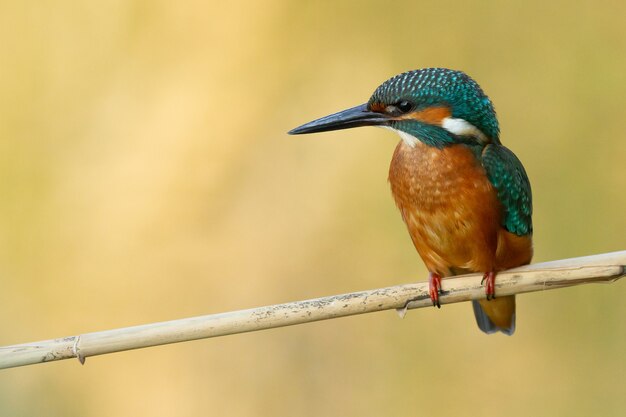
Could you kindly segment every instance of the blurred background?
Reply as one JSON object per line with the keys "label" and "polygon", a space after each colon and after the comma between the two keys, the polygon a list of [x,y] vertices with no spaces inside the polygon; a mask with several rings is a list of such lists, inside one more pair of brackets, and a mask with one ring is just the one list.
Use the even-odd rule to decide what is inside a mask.
{"label": "blurred background", "polygon": [[[503,142],[522,159],[534,186],[536,262],[626,249],[626,141],[623,130],[626,115],[626,2],[448,2],[392,1],[303,2],[276,0],[260,2],[72,1],[4,2],[0,4],[0,346],[424,280],[427,272],[413,247],[388,190],[387,170],[398,136],[379,129],[359,129],[302,137],[287,137],[287,130],[320,116],[365,102],[378,84],[401,71],[438,65],[464,70],[474,77],[494,101],[501,123]],[[89,358],[85,366],[67,361],[0,371],[0,416],[292,416],[527,415],[616,416],[626,413],[626,369],[625,282],[596,285],[519,296],[516,336],[484,335],[476,327],[469,303],[410,312],[404,320],[389,312]]]}

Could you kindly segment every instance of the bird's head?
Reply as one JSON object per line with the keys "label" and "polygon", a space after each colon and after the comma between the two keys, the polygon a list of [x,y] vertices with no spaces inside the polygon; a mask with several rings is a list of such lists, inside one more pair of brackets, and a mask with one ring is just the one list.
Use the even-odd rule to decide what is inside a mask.
{"label": "bird's head", "polygon": [[499,128],[493,105],[477,83],[463,72],[441,68],[428,68],[403,73],[392,77],[377,88],[367,103],[318,119],[291,130],[288,134],[302,134],[344,129],[362,126],[376,126],[389,128],[398,132],[403,140],[413,147],[418,140],[428,145],[440,147],[458,143],[465,143],[471,145],[484,145],[488,143],[499,143]]}

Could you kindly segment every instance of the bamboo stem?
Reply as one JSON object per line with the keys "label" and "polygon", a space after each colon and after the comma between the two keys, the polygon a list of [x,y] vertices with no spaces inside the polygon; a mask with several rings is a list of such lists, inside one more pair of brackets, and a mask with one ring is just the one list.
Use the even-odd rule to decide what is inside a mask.
{"label": "bamboo stem", "polygon": [[[269,306],[96,332],[45,341],[0,347],[0,369],[78,357],[82,364],[86,357],[152,346],[273,328],[385,310],[396,309],[402,316],[409,309],[431,306],[427,282],[421,282]],[[565,287],[586,283],[615,281],[625,274],[626,251],[535,264],[500,272],[496,280],[496,294],[500,296]],[[484,288],[481,284],[482,274],[473,274],[444,279],[442,283],[443,295],[439,297],[441,304],[446,304],[484,298]]]}

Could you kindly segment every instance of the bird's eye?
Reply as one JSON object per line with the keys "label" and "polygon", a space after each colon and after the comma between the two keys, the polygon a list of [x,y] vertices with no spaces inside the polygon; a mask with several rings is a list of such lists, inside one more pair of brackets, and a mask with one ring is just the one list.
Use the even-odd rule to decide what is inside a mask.
{"label": "bird's eye", "polygon": [[402,113],[406,113],[410,112],[413,108],[415,106],[411,102],[406,100],[402,100],[396,104],[397,109],[401,111]]}

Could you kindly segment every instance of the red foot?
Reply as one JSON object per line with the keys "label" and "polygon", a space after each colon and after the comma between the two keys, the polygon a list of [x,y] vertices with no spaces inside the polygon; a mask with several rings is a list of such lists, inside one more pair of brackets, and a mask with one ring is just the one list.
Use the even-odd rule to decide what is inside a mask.
{"label": "red foot", "polygon": [[495,299],[495,281],[496,273],[492,271],[485,273],[483,278],[481,282],[481,286],[484,282],[485,285],[487,298],[486,296],[487,301],[488,300]]}
{"label": "red foot", "polygon": [[442,291],[441,290],[441,277],[438,273],[429,272],[429,294],[434,306],[440,308],[439,295]]}

